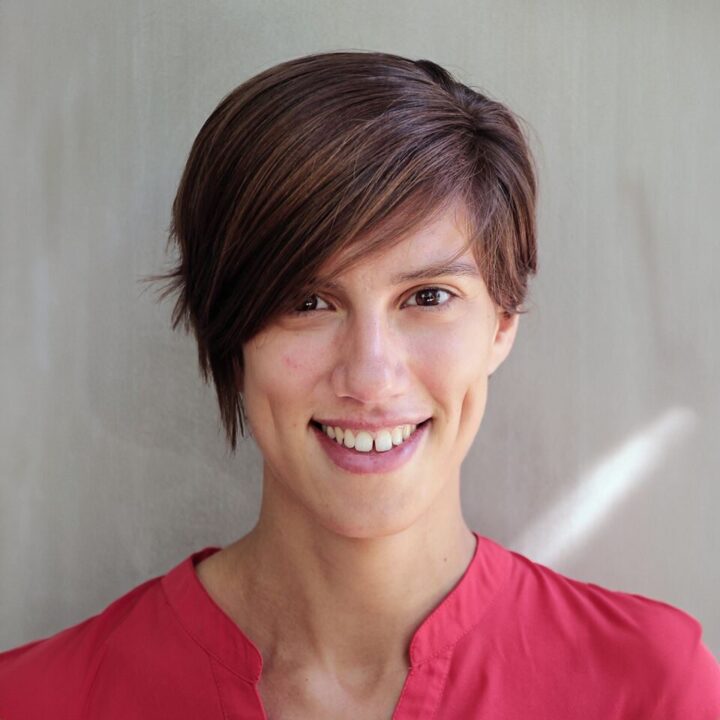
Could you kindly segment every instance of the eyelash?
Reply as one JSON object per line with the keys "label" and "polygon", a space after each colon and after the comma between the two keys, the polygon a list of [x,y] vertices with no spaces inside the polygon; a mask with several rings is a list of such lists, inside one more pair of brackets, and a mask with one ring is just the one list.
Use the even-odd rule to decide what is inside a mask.
{"label": "eyelash", "polygon": [[[411,305],[408,307],[416,307],[427,310],[440,311],[447,309],[458,296],[451,291],[444,288],[432,286],[428,286],[419,289],[413,292],[409,297],[412,298],[421,293],[427,291],[439,291],[447,294],[448,298],[445,302],[438,305]],[[291,311],[291,315],[307,315],[311,313],[322,311],[317,309],[301,310],[296,308]],[[305,299],[310,299],[314,297],[319,297],[315,292]]]}

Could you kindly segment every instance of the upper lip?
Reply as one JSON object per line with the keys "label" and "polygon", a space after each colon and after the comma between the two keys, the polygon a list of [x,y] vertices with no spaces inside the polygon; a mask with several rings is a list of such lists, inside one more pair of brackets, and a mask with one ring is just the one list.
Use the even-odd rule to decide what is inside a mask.
{"label": "upper lip", "polygon": [[417,425],[430,418],[428,416],[406,416],[402,417],[389,417],[378,419],[368,420],[364,420],[356,418],[320,418],[316,417],[312,418],[315,422],[325,425],[347,429],[353,429],[375,431],[405,425]]}

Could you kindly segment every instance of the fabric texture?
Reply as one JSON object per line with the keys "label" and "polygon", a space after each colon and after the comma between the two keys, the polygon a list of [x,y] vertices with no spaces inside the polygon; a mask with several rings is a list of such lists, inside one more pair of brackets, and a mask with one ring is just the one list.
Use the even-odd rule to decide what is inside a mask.
{"label": "fabric texture", "polygon": [[[511,720],[716,720],[720,717],[720,666],[701,640],[702,625],[686,612],[662,602],[570,579],[476,533],[477,549],[462,578],[417,629],[410,644],[408,673],[392,720],[479,720],[484,717]],[[197,577],[194,565],[220,548],[209,547],[192,554],[165,575],[148,580],[113,602],[103,612],[56,634],[0,654],[0,720],[129,720],[142,718],[184,720],[265,720],[266,716],[256,686],[262,670],[262,656],[251,640],[215,603]]]}

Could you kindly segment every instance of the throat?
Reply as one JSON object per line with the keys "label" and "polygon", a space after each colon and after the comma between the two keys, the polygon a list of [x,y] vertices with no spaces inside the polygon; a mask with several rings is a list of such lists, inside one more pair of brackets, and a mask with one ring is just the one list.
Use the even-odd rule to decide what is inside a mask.
{"label": "throat", "polygon": [[335,720],[340,717],[350,717],[354,720],[374,720],[393,717],[407,677],[408,668],[404,665],[393,671],[384,673],[379,677],[370,673],[371,677],[365,672],[350,672],[339,675],[297,666],[293,669],[264,671],[256,686],[267,717],[272,718],[311,718],[315,720]]}

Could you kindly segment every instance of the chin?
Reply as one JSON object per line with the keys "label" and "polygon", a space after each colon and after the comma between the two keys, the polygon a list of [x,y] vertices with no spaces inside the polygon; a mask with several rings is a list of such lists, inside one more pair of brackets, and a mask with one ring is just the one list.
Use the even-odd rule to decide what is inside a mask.
{"label": "chin", "polygon": [[[393,536],[402,533],[423,519],[433,506],[434,494],[419,492],[418,482],[413,482],[413,486],[405,493],[398,494],[396,487],[392,496],[365,495],[352,501],[338,498],[338,504],[331,503],[323,507],[321,511],[316,513],[318,520],[330,533],[347,538],[368,539]],[[378,485],[373,484],[373,489],[378,489]]]}

